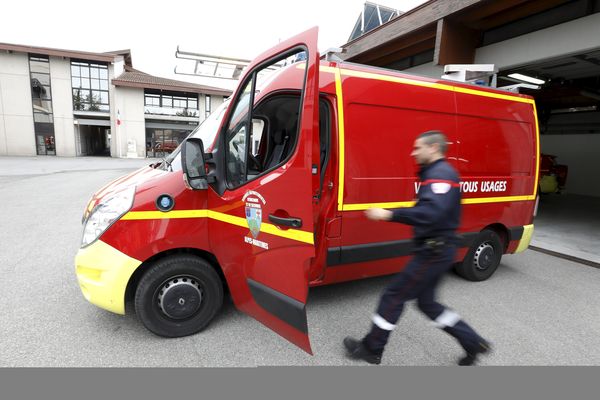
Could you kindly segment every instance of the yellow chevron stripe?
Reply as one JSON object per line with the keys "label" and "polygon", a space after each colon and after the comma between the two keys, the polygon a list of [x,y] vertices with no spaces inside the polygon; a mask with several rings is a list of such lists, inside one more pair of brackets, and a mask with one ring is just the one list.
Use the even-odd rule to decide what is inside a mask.
{"label": "yellow chevron stripe", "polygon": [[343,210],[344,208],[343,200],[344,188],[345,155],[345,137],[344,114],[342,86],[340,70],[336,68],[335,71],[335,83],[337,100],[338,116],[338,133],[339,141],[338,145],[339,159],[338,170],[339,168],[338,187],[338,210]]}
{"label": "yellow chevron stripe", "polygon": [[[178,210],[169,212],[153,211],[131,211],[125,214],[121,219],[126,221],[141,220],[164,219],[199,218],[209,218],[233,225],[247,228],[247,222],[245,218],[235,216],[210,210]],[[314,244],[314,236],[312,232],[303,231],[294,229],[283,230],[274,225],[262,222],[260,231],[273,235],[310,244]]]}
{"label": "yellow chevron stripe", "polygon": [[[367,203],[347,204],[343,204],[343,211],[359,211],[371,208],[403,208],[415,206],[416,201],[406,201],[404,202]],[[476,204],[493,203],[536,200],[534,195],[527,195],[525,196],[512,196],[500,197],[476,198],[462,199],[460,204]]]}
{"label": "yellow chevron stripe", "polygon": [[401,208],[412,207],[417,203],[414,201],[410,201],[406,202],[396,202],[374,203],[352,204],[343,204],[343,211],[356,211],[365,210],[371,208]]}
{"label": "yellow chevron stripe", "polygon": [[507,202],[522,201],[526,201],[535,200],[535,195],[525,195],[523,196],[514,196],[498,197],[480,198],[476,198],[462,199],[461,204],[473,204],[494,203]]}
{"label": "yellow chevron stripe", "polygon": [[120,220],[141,220],[164,219],[198,218],[204,218],[208,216],[208,210],[178,210],[176,211],[163,212],[161,211],[131,211],[125,214]]}
{"label": "yellow chevron stripe", "polygon": [[426,87],[440,90],[451,91],[467,94],[519,102],[533,104],[535,104],[535,100],[511,95],[484,91],[475,89],[452,86],[452,85],[433,82],[420,81],[408,78],[393,76],[377,73],[352,70],[343,68],[339,69],[332,67],[321,67],[320,70],[325,72],[337,74],[337,71],[341,71],[343,75],[368,79],[378,80],[409,85],[416,86]]}

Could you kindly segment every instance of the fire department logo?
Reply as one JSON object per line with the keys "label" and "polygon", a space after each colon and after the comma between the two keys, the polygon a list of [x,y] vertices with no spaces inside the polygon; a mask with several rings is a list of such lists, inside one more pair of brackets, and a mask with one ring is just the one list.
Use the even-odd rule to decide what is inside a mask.
{"label": "fire department logo", "polygon": [[251,234],[254,239],[258,237],[262,223],[262,205],[265,205],[266,203],[263,197],[258,193],[254,191],[248,191],[244,196],[242,200],[245,202],[245,214],[247,223]]}

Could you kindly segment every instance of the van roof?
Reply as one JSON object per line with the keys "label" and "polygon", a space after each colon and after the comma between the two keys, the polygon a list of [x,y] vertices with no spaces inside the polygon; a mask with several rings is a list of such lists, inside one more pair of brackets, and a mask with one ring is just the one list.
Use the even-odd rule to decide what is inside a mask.
{"label": "van roof", "polygon": [[[438,79],[420,75],[410,74],[387,68],[349,62],[345,61],[339,62],[321,61],[320,65],[321,69],[329,67],[338,67],[342,70],[349,71],[351,75],[368,79],[379,79],[393,81],[400,83],[412,83],[416,84],[423,83],[427,86],[434,88],[452,90],[451,88],[462,88],[464,92],[485,92],[498,94],[502,97],[506,96],[533,100],[532,96],[517,93],[497,88],[442,79]],[[366,74],[359,74],[363,72]]]}

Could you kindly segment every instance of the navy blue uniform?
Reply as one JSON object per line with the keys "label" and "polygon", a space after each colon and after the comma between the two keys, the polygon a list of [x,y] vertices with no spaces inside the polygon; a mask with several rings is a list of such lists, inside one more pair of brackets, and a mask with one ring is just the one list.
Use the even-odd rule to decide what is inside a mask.
{"label": "navy blue uniform", "polygon": [[435,301],[435,290],[441,278],[453,265],[456,252],[456,231],[459,225],[461,211],[459,178],[457,173],[443,158],[421,168],[419,175],[421,181],[417,196],[417,202],[414,207],[393,210],[392,221],[412,225],[414,229],[414,239],[415,245],[414,256],[404,269],[395,276],[382,295],[377,311],[373,318],[371,330],[363,340],[363,344],[374,354],[382,354],[384,348],[392,331],[402,312],[406,301],[416,298],[419,309],[429,317],[438,326],[454,337],[468,353],[477,351],[479,344],[483,339],[453,311]]}

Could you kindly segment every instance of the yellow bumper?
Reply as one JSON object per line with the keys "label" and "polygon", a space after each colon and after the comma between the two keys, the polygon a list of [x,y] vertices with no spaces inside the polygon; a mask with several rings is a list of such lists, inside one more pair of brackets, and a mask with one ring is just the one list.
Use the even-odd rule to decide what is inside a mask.
{"label": "yellow bumper", "polygon": [[525,225],[522,237],[516,250],[515,251],[516,254],[525,250],[529,247],[532,237],[534,229],[534,225],[532,224],[530,225]]}
{"label": "yellow bumper", "polygon": [[91,245],[78,251],[75,260],[77,278],[84,297],[94,305],[118,314],[125,314],[125,291],[130,278],[141,262],[128,256],[102,241],[98,240]]}

